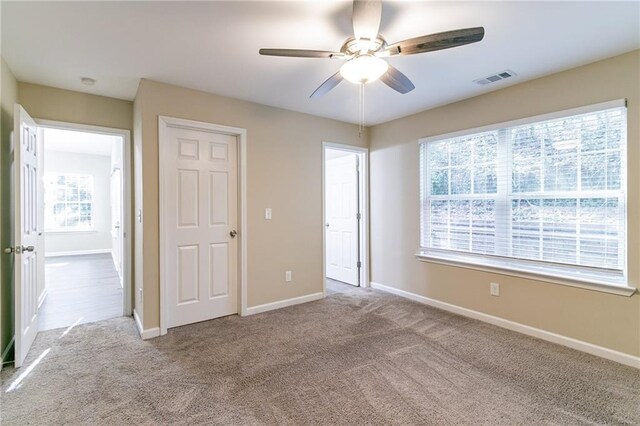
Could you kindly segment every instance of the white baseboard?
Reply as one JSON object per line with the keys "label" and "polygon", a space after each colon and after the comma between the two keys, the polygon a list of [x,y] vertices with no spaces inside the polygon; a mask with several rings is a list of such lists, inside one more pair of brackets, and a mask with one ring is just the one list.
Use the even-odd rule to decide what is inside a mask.
{"label": "white baseboard", "polygon": [[142,339],[145,340],[160,336],[160,328],[158,327],[153,328],[149,329],[143,329],[142,323],[138,315],[137,311],[134,310],[133,313],[137,328]]}
{"label": "white baseboard", "polygon": [[102,254],[111,253],[111,249],[95,249],[91,250],[78,250],[74,251],[52,252],[45,252],[45,257],[71,256],[81,255],[98,254]]}
{"label": "white baseboard", "polygon": [[9,363],[14,361],[8,361],[6,360],[8,356],[10,350],[14,345],[15,341],[15,337],[12,337],[12,338],[0,357],[0,369],[1,371],[3,365]]}
{"label": "white baseboard", "polygon": [[371,287],[380,290],[413,300],[414,301],[460,315],[478,320],[527,335],[584,352],[629,366],[640,369],[640,357],[635,356],[603,347],[579,340],[526,325],[477,311],[440,301],[392,287],[381,284],[375,282],[371,282]]}
{"label": "white baseboard", "polygon": [[293,298],[283,300],[265,304],[255,306],[247,308],[246,315],[252,315],[269,311],[300,304],[314,301],[319,300],[324,298],[324,294],[325,293],[321,292],[311,294]]}

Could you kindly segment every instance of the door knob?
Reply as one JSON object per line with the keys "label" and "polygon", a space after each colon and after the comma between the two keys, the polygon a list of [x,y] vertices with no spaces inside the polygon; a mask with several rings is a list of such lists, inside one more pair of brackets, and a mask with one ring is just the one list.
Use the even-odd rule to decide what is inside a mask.
{"label": "door knob", "polygon": [[34,252],[36,247],[32,246],[16,246],[15,248],[13,247],[8,247],[4,249],[3,250],[4,253],[9,254],[14,253],[18,254],[26,252]]}
{"label": "door knob", "polygon": [[235,230],[233,230],[229,233],[232,238],[235,238],[236,234],[237,236],[237,231]]}

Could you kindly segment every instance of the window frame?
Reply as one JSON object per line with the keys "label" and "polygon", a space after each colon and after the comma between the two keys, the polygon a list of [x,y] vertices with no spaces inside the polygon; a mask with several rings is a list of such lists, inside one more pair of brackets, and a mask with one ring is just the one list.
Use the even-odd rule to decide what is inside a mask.
{"label": "window frame", "polygon": [[[462,267],[578,287],[598,290],[615,294],[630,295],[635,292],[636,286],[628,280],[628,244],[627,229],[628,187],[627,164],[628,140],[627,136],[628,118],[626,99],[611,101],[534,116],[490,125],[422,138],[418,142],[419,151],[420,189],[419,215],[420,219],[420,246],[416,256],[419,260]],[[621,176],[620,189],[623,205],[620,212],[625,228],[621,236],[621,248],[625,254],[623,271],[603,268],[555,263],[539,260],[521,259],[498,254],[487,255],[469,252],[460,252],[447,249],[429,248],[424,245],[424,236],[429,234],[429,221],[424,221],[423,202],[428,199],[430,179],[428,168],[427,145],[432,142],[498,131],[498,168],[506,157],[507,171],[497,172],[497,190],[495,194],[464,194],[471,199],[481,198],[496,199],[496,203],[510,203],[516,195],[508,181],[511,171],[512,148],[507,135],[509,128],[605,110],[615,108],[624,108],[624,127],[623,142],[621,148]],[[510,242],[510,220],[495,218],[495,233],[504,232]],[[586,190],[572,194],[579,202]],[[508,149],[506,153],[500,150]]]}
{"label": "window frame", "polygon": [[[48,189],[47,177],[52,176],[58,178],[64,175],[66,183],[67,177],[82,178],[80,177],[89,178],[89,188],[91,199],[88,201],[71,201],[67,200],[66,189],[68,188],[65,182],[65,201],[61,202],[52,198],[51,205],[47,205],[48,197],[45,198],[45,228],[44,232],[48,234],[86,233],[92,233],[96,232],[94,209],[95,179],[94,175],[86,173],[75,173],[51,172],[44,175],[44,188],[45,194]],[[80,227],[76,228],[67,226],[61,227],[47,227],[46,215],[53,215],[54,205],[58,203],[71,204],[89,204],[91,208],[90,219],[91,223],[91,227]]]}

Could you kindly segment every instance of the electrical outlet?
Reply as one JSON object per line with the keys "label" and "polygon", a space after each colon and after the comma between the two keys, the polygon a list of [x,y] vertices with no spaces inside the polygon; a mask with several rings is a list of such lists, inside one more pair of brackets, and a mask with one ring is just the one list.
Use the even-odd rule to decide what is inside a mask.
{"label": "electrical outlet", "polygon": [[270,208],[266,208],[265,211],[265,220],[271,220],[272,218],[272,209]]}
{"label": "electrical outlet", "polygon": [[491,282],[490,285],[490,295],[495,296],[499,296],[500,290],[499,283]]}
{"label": "electrical outlet", "polygon": [[285,282],[291,282],[292,280],[292,271],[286,271],[285,274]]}

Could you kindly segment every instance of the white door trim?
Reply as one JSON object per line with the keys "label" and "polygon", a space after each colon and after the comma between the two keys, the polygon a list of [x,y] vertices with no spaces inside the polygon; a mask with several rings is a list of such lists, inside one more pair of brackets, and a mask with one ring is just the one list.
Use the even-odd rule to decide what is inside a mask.
{"label": "white door trim", "polygon": [[[158,144],[159,152],[162,153],[167,140],[166,132],[169,127],[205,131],[211,131],[238,137],[238,172],[239,192],[238,197],[239,227],[238,231],[239,241],[239,253],[238,272],[240,284],[239,289],[239,307],[238,311],[241,317],[247,315],[247,178],[246,174],[247,166],[247,130],[245,129],[165,116],[158,116]],[[159,225],[160,265],[164,265],[169,265],[166,261],[165,226],[165,215],[163,211],[165,192],[163,179],[159,179]],[[164,336],[167,332],[166,317],[166,287],[165,274],[161,266],[160,271],[160,334]],[[164,175],[166,165],[161,161],[162,157],[159,157],[159,177]]]}
{"label": "white door trim", "polygon": [[325,168],[326,162],[326,149],[332,149],[353,152],[359,155],[360,163],[359,201],[361,209],[360,234],[360,249],[362,265],[360,271],[360,286],[364,288],[369,287],[369,221],[369,152],[368,148],[354,146],[329,142],[322,142],[322,220],[321,227],[322,231],[323,263],[323,292],[326,296],[326,234],[325,230],[326,218]]}
{"label": "white door trim", "polygon": [[121,136],[123,139],[123,180],[122,203],[123,217],[122,217],[125,236],[123,244],[123,254],[124,258],[123,267],[123,316],[132,316],[132,265],[131,261],[132,255],[132,243],[133,236],[131,228],[133,215],[132,198],[132,190],[131,141],[130,131],[125,129],[112,128],[108,127],[82,124],[51,120],[35,119],[39,127],[66,130],[71,130],[116,136]]}

